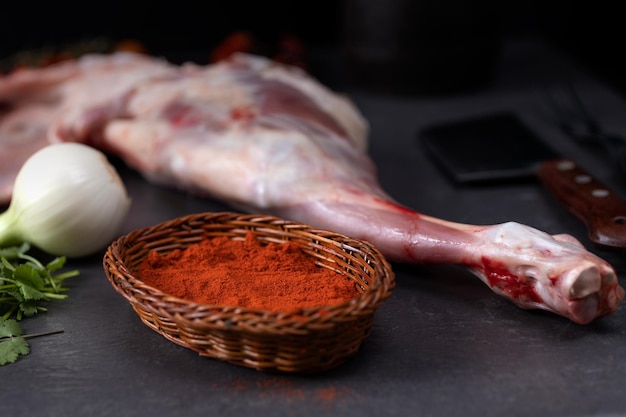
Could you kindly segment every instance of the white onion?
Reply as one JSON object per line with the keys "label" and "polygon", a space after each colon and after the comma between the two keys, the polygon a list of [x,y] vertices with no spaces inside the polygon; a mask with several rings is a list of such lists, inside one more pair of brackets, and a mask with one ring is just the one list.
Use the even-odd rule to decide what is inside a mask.
{"label": "white onion", "polygon": [[102,152],[80,143],[62,143],[47,146],[34,154],[24,163],[15,180],[12,198],[8,209],[0,215],[0,246],[27,242],[50,254],[58,256],[79,257],[90,255],[102,249],[114,238],[126,216],[131,202],[121,178]]}

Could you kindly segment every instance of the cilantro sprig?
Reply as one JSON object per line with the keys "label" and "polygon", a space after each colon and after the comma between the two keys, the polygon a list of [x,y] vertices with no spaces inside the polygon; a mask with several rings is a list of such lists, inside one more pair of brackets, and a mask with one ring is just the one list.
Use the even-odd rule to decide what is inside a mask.
{"label": "cilantro sprig", "polygon": [[44,303],[53,300],[61,300],[67,298],[67,289],[64,285],[64,279],[78,275],[78,270],[60,272],[66,261],[66,257],[57,257],[45,264],[29,254],[30,244],[24,243],[18,246],[0,248],[0,365],[15,362],[19,355],[25,355],[29,353],[29,347],[26,339],[44,334],[28,335],[22,336],[22,331],[18,322],[25,317],[31,317],[40,312],[48,311]]}
{"label": "cilantro sprig", "polygon": [[0,317],[0,365],[3,365],[15,362],[19,355],[27,355],[30,351],[29,345],[22,333],[19,323],[15,320],[6,320]]}

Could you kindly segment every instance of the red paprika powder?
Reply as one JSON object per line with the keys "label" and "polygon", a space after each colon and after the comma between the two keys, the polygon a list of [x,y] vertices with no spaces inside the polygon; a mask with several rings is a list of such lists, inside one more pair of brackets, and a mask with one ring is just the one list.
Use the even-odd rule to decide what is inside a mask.
{"label": "red paprika powder", "polygon": [[334,271],[315,265],[314,259],[304,253],[297,243],[289,242],[264,244],[256,238],[254,233],[250,231],[242,242],[224,237],[206,239],[183,250],[175,250],[164,255],[154,252],[149,253],[140,266],[137,275],[145,283],[169,294],[198,303],[251,308],[286,312],[302,308],[335,305],[357,297],[359,292],[351,280]]}

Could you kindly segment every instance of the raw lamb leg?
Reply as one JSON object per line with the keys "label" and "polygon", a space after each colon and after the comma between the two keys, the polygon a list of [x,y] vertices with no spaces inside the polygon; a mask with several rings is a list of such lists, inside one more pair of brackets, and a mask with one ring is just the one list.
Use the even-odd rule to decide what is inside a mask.
{"label": "raw lamb leg", "polygon": [[587,250],[570,235],[550,235],[521,224],[478,225],[460,224],[419,213],[394,201],[380,187],[372,161],[365,152],[367,124],[349,100],[330,92],[298,69],[284,67],[258,57],[238,55],[228,61],[206,67],[188,64],[180,67],[175,76],[146,77],[132,82],[132,88],[104,101],[94,96],[73,106],[69,96],[63,100],[71,109],[55,120],[48,131],[51,140],[85,142],[118,155],[153,182],[220,199],[241,210],[271,213],[373,242],[392,262],[447,263],[465,265],[494,291],[524,308],[546,309],[583,325],[615,311],[624,295],[612,266]]}

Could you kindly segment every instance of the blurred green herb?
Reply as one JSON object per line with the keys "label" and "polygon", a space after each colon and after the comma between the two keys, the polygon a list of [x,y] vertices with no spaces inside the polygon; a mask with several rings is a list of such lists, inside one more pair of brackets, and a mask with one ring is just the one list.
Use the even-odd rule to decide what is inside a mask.
{"label": "blurred green herb", "polygon": [[30,246],[27,242],[17,246],[0,248],[0,365],[15,362],[19,355],[25,355],[29,353],[27,338],[44,335],[42,334],[22,336],[22,330],[18,322],[23,318],[33,316],[39,312],[47,311],[45,303],[52,300],[61,300],[67,298],[67,288],[63,285],[65,279],[78,275],[78,270],[62,272],[58,271],[65,265],[66,257],[57,257],[45,264],[29,254]]}

